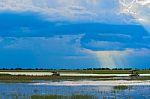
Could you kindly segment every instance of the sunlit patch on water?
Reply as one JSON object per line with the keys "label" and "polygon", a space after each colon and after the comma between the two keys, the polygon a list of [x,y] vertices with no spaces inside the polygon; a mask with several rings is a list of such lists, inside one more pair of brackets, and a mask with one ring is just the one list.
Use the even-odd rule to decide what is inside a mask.
{"label": "sunlit patch on water", "polygon": [[59,82],[55,81],[57,82],[53,81],[55,82],[47,81],[42,82],[44,81],[36,83],[30,83],[30,85],[39,85],[40,87],[40,85],[55,86],[99,86],[99,85],[103,86],[107,85],[111,86],[124,85],[150,85],[150,81],[148,80],[141,81],[139,80],[140,81],[136,80],[138,81],[134,80],[135,81],[129,80],[110,80],[96,81],[81,80],[79,81],[61,81]]}

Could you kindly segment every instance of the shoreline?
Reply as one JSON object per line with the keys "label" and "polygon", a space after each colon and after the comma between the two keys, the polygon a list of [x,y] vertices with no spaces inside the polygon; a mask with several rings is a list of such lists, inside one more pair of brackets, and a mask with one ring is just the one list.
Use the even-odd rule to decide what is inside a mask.
{"label": "shoreline", "polygon": [[[80,77],[80,76],[84,77],[82,76],[87,77],[91,77],[89,76],[94,77],[104,77],[102,76],[106,77],[108,76],[108,77],[112,76],[112,77],[116,76],[114,77],[127,77],[131,74],[91,74],[77,73],[60,73],[60,76],[75,76]],[[19,75],[34,76],[50,76],[54,73],[48,72],[0,72],[0,74],[6,74],[15,75]],[[140,76],[150,76],[150,74],[140,74]]]}
{"label": "shoreline", "polygon": [[33,85],[41,85],[56,86],[130,86],[137,85],[135,86],[139,85],[137,86],[146,85],[150,86],[150,80],[141,81],[139,80],[134,81],[120,80],[110,80],[108,81],[68,81],[54,82],[49,82],[35,83],[30,84]]}
{"label": "shoreline", "polygon": [[130,74],[89,74],[77,73],[59,72],[60,75],[56,76],[58,75],[51,75],[54,73],[50,72],[0,72],[0,84],[1,82],[12,83],[21,83],[19,82],[24,83],[29,82],[34,83],[40,81],[49,81],[56,82],[73,81],[75,82],[80,81],[92,81],[90,82],[94,83],[98,81],[101,81],[98,83],[101,83],[103,81],[117,81],[121,80],[132,81],[136,81],[138,80],[144,82],[142,81],[146,81],[150,80],[150,74],[140,74],[140,76],[134,77],[130,76]]}

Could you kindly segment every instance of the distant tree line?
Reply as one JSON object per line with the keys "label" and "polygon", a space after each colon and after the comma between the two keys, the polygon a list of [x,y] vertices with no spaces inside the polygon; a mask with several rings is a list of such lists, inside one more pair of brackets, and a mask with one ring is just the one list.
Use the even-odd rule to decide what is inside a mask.
{"label": "distant tree line", "polygon": [[131,68],[111,68],[113,69],[107,68],[93,68],[79,69],[51,69],[37,68],[26,68],[28,69],[22,68],[0,68],[0,70],[150,70],[150,68],[148,69],[141,69],[133,68],[135,69]]}
{"label": "distant tree line", "polygon": [[112,68],[114,69],[106,68],[88,68],[83,70],[132,70],[132,68]]}
{"label": "distant tree line", "polygon": [[22,68],[0,68],[0,70],[57,70],[55,69],[49,69],[37,68],[26,68],[28,69]]}

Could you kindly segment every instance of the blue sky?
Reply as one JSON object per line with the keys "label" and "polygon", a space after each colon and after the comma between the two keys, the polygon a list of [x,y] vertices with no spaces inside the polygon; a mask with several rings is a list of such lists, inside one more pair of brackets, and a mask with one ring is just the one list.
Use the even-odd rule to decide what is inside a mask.
{"label": "blue sky", "polygon": [[124,68],[128,67],[137,68],[150,68],[150,17],[150,4],[149,0],[69,0],[69,2],[66,0],[2,0],[0,3],[0,67],[15,68],[19,67],[24,68],[48,68],[57,69],[66,68],[70,69],[85,68],[90,68],[88,67],[97,68],[105,67],[114,68]]}

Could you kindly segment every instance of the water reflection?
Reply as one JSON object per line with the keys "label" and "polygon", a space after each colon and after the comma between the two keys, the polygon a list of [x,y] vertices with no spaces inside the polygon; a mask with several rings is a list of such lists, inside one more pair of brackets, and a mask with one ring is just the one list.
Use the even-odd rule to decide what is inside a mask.
{"label": "water reflection", "polygon": [[150,99],[150,86],[101,86],[103,85],[99,86],[59,86],[41,85],[34,85],[27,83],[10,83],[12,84],[5,83],[1,83],[0,86],[0,99]]}

